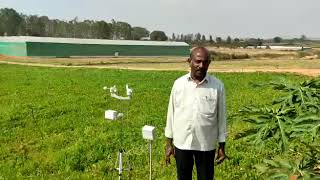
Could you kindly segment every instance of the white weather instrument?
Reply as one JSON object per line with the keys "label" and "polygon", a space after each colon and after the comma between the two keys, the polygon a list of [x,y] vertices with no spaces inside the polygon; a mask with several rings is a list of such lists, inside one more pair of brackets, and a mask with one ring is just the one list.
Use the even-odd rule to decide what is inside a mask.
{"label": "white weather instrument", "polygon": [[149,180],[153,179],[152,178],[152,143],[155,139],[156,135],[155,127],[147,125],[145,125],[142,129],[142,134],[143,138],[149,141]]}
{"label": "white weather instrument", "polygon": [[[152,178],[152,143],[155,139],[156,135],[155,127],[147,125],[145,125],[142,129],[142,135],[143,139],[145,139],[149,141],[149,172],[149,179],[151,180]],[[130,101],[132,97],[133,90],[128,87],[130,86],[126,85],[126,96],[119,96],[117,93],[117,89],[115,85],[109,88],[107,87],[102,88],[105,90],[109,90],[110,93],[113,98],[124,101]],[[120,147],[118,152],[118,156],[116,164],[118,164],[117,171],[118,169],[119,180],[121,179],[122,173],[124,170],[128,170],[123,167],[123,157],[124,149],[122,146],[122,141],[123,141],[122,137],[123,129],[120,129]],[[121,118],[125,115],[122,113],[118,112],[114,110],[106,110],[105,113],[105,119],[112,120],[121,120]],[[120,126],[123,127],[124,123]],[[127,118],[128,120],[128,116],[127,114]],[[129,109],[129,104],[128,107]]]}
{"label": "white weather instrument", "polygon": [[105,86],[105,87],[102,89],[107,90],[109,89],[110,91],[111,97],[113,97],[120,100],[130,100],[133,92],[133,90],[129,88],[128,83],[126,86],[126,95],[127,95],[126,97],[117,95],[117,89],[115,85],[109,88]]}
{"label": "white weather instrument", "polygon": [[[123,123],[121,124],[120,135],[120,146],[118,150],[116,165],[117,166],[116,171],[117,169],[118,173],[119,180],[121,180],[121,177],[124,170],[131,170],[131,168],[124,168],[123,158],[124,152],[124,148],[122,147],[123,141],[123,131],[122,127],[125,125]],[[123,101],[128,101],[130,102],[132,95],[132,88],[131,90],[127,84],[126,87],[126,95],[128,96],[119,96],[117,93],[117,89],[115,85],[109,88],[107,87],[103,87],[103,89],[107,91],[108,90],[113,98]],[[105,113],[105,119],[112,120],[121,120],[121,122],[123,122],[124,121],[120,119],[125,115],[122,113],[118,112],[114,110],[106,110]],[[127,109],[128,110],[129,108],[129,103]],[[127,114],[127,118],[128,120],[128,116]]]}

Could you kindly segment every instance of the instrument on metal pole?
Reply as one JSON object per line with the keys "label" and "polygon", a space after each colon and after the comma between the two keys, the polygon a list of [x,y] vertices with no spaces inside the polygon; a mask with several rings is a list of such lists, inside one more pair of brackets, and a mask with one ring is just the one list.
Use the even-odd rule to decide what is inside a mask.
{"label": "instrument on metal pole", "polygon": [[[118,179],[121,180],[122,174],[124,170],[131,170],[131,168],[127,169],[125,169],[123,163],[124,165],[123,158],[124,152],[124,148],[122,147],[123,135],[123,128],[122,130],[123,124],[123,120],[119,119],[121,118],[125,115],[122,113],[120,113],[114,110],[106,110],[105,113],[105,119],[114,120],[121,120],[122,123],[120,131],[120,146],[118,150],[116,165],[116,167],[118,163],[118,167],[116,169],[118,172]],[[115,85],[109,88],[107,87],[102,88],[105,90],[109,90],[111,97],[115,98],[116,99],[129,102],[127,109],[127,120],[128,118],[128,110],[130,105],[130,101],[132,97],[132,94],[133,90],[128,87],[130,86],[126,85],[126,95],[128,96],[119,96],[117,93],[117,89]]]}
{"label": "instrument on metal pole", "polygon": [[142,132],[143,138],[149,141],[149,180],[152,180],[152,143],[155,139],[156,135],[155,127],[147,125],[146,125],[142,128]]}
{"label": "instrument on metal pole", "polygon": [[[144,139],[148,140],[149,144],[149,180],[152,180],[152,144],[155,139],[156,135],[155,127],[153,126],[145,125],[142,129],[142,135]],[[109,88],[105,87],[102,89],[106,90],[110,90],[111,97],[121,100],[130,101],[132,97],[132,88],[131,90],[127,84],[126,87],[126,97],[121,96],[117,95],[117,90],[116,86],[113,86]],[[118,153],[117,161],[116,164],[118,164],[117,171],[118,169],[119,180],[120,180],[123,172],[125,170],[123,164],[123,156],[124,150],[122,146],[122,134],[123,132],[121,128],[121,130],[120,147]],[[114,120],[120,119],[120,118],[124,116],[124,114],[113,110],[106,110],[105,113],[105,119]],[[127,118],[128,120],[128,115]]]}

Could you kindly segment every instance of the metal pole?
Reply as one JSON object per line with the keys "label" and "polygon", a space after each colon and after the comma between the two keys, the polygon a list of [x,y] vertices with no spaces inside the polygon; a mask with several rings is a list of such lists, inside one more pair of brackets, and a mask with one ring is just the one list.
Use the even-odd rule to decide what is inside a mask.
{"label": "metal pole", "polygon": [[123,167],[122,157],[122,153],[123,152],[119,151],[119,180],[121,180],[121,178]]}
{"label": "metal pole", "polygon": [[150,168],[149,171],[150,169],[149,180],[152,180],[152,142],[150,139],[149,144],[149,157],[150,163],[149,161],[150,167]]}

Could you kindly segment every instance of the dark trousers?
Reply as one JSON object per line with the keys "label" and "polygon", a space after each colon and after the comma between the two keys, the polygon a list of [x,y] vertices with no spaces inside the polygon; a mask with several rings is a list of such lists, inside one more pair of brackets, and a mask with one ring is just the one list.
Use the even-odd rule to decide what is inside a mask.
{"label": "dark trousers", "polygon": [[192,180],[192,175],[193,165],[195,161],[197,172],[197,179],[200,180],[213,180],[214,176],[214,162],[215,150],[209,151],[201,151],[187,150],[183,150],[176,148],[175,149],[175,155],[177,170],[178,180]]}

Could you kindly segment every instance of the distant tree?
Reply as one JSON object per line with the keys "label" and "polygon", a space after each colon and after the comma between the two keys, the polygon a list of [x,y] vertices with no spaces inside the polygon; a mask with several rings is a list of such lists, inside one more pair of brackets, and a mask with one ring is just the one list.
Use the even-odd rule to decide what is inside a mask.
{"label": "distant tree", "polygon": [[[73,37],[71,38],[81,37],[83,32],[81,31],[80,26],[83,24],[80,24],[79,20],[78,22],[78,17],[75,17],[75,18],[67,22],[68,23],[66,29],[67,33],[66,31],[65,37],[69,37],[69,38]],[[82,30],[85,31],[85,29]]]}
{"label": "distant tree", "polygon": [[282,38],[278,36],[277,36],[273,38],[273,42],[276,43],[281,43],[282,42]]}
{"label": "distant tree", "polygon": [[30,15],[32,16],[28,16],[26,20],[26,30],[28,35],[33,36],[40,36],[43,31],[43,25],[40,21],[40,18],[39,17],[35,15]]}
{"label": "distant tree", "polygon": [[41,16],[40,18],[39,16],[38,25],[39,27],[40,25],[40,36],[45,37],[49,36],[50,27],[49,26],[49,21],[50,21],[48,17],[46,16]]}
{"label": "distant tree", "polygon": [[127,39],[131,39],[131,25],[126,22],[117,22],[117,26],[119,27],[120,36],[121,40],[122,38]]}
{"label": "distant tree", "polygon": [[307,39],[307,37],[305,35],[301,35],[300,40],[301,42],[305,42]]}
{"label": "distant tree", "polygon": [[74,37],[74,34],[72,25],[70,23],[63,21],[57,20],[56,37]]}
{"label": "distant tree", "polygon": [[93,38],[92,33],[93,35],[92,27],[94,23],[94,21],[89,20],[85,20],[81,22],[77,22],[73,24],[74,32],[74,37],[77,38]]}
{"label": "distant tree", "polygon": [[223,41],[221,37],[216,37],[216,42],[218,43],[222,43],[222,41]]}
{"label": "distant tree", "polygon": [[232,43],[232,39],[229,35],[226,40],[227,43],[230,44]]}
{"label": "distant tree", "polygon": [[258,38],[257,42],[258,44],[258,46],[262,46],[263,44],[263,39]]}
{"label": "distant tree", "polygon": [[263,45],[263,39],[257,38],[259,39],[253,38],[249,38],[251,39],[246,40],[246,44],[249,46],[259,46]]}
{"label": "distant tree", "polygon": [[168,40],[168,38],[164,32],[162,31],[153,31],[150,35],[150,39],[156,41],[164,41]]}
{"label": "distant tree", "polygon": [[104,21],[97,21],[93,23],[93,38],[102,39],[109,39],[111,36],[112,29],[111,28],[111,24],[109,24]]}
{"label": "distant tree", "polygon": [[235,38],[234,41],[235,43],[239,43],[240,41],[240,39],[239,38]]}
{"label": "distant tree", "polygon": [[175,41],[176,39],[176,37],[174,33],[173,32],[171,40]]}
{"label": "distant tree", "polygon": [[188,42],[188,36],[186,34],[183,39],[184,42]]}
{"label": "distant tree", "polygon": [[179,41],[183,41],[184,39],[184,35],[182,34],[181,33]]}
{"label": "distant tree", "polygon": [[188,34],[188,38],[187,38],[191,44],[192,40],[193,42],[195,38],[195,35],[192,33],[190,34]]}
{"label": "distant tree", "polygon": [[144,37],[149,37],[150,32],[145,28],[141,27],[133,27],[131,33],[133,41],[134,40],[139,40]]}
{"label": "distant tree", "polygon": [[200,33],[196,33],[195,36],[195,41],[200,41],[201,39],[201,34]]}
{"label": "distant tree", "polygon": [[111,20],[112,34],[112,39],[119,39],[120,33],[119,32],[119,28],[118,28],[115,20],[113,19]]}
{"label": "distant tree", "polygon": [[[16,34],[21,36],[22,34],[23,36],[27,35],[26,28],[27,24],[26,26],[26,22],[27,16],[26,15],[20,14],[20,15],[22,19],[22,20],[18,28],[18,34]],[[1,22],[2,22],[0,18],[0,25],[1,27]],[[0,37],[2,34],[0,29],[0,31]]]}
{"label": "distant tree", "polygon": [[201,41],[204,42],[206,41],[206,39],[205,35],[202,35]]}
{"label": "distant tree", "polygon": [[113,39],[130,39],[132,38],[131,33],[131,29],[132,31],[131,25],[125,22],[122,22],[118,21],[118,22],[112,19],[112,35]]}
{"label": "distant tree", "polygon": [[213,43],[213,39],[211,34],[209,37],[209,42],[212,43]]}
{"label": "distant tree", "polygon": [[19,31],[19,28],[23,21],[23,19],[14,9],[8,8],[3,8],[5,9],[0,9],[0,35],[2,35],[6,33],[6,35],[17,35]]}
{"label": "distant tree", "polygon": [[185,34],[184,40],[185,42],[190,43],[193,41],[193,34],[187,34],[186,36]]}
{"label": "distant tree", "polygon": [[176,41],[180,41],[180,34],[176,34],[175,42]]}

